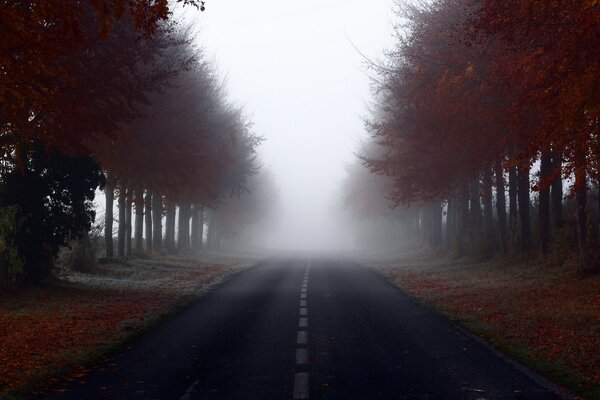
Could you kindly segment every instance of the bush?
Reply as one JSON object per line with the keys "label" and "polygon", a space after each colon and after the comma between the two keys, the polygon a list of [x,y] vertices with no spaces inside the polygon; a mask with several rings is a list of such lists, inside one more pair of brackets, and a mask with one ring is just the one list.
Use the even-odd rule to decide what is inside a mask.
{"label": "bush", "polygon": [[0,194],[0,234],[2,242],[2,248],[0,252],[2,266],[0,272],[4,281],[38,283],[49,275],[59,249],[71,240],[76,239],[87,233],[94,218],[92,203],[96,188],[104,183],[104,178],[97,164],[89,157],[80,157],[68,156],[54,151],[50,152],[40,146],[34,146],[25,153],[20,151],[20,156],[24,158],[20,164],[16,162],[1,175]]}

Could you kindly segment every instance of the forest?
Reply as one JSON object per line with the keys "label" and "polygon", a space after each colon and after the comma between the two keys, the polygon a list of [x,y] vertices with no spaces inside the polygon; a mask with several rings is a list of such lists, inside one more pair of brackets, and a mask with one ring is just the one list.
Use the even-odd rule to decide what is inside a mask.
{"label": "forest", "polygon": [[[413,398],[418,399],[600,399],[600,2],[596,0],[384,0],[367,4],[358,0],[284,2],[232,0],[91,0],[69,1],[0,0],[0,399],[152,398],[205,399]],[[386,15],[392,19],[392,37],[382,26]]]}
{"label": "forest", "polygon": [[[204,241],[212,249],[227,241],[234,241],[243,222],[254,219],[261,211],[259,198],[274,195],[273,180],[257,158],[257,149],[262,140],[242,108],[229,99],[226,85],[217,74],[214,64],[194,41],[194,27],[172,17],[175,7],[204,10],[204,2],[186,0],[177,5],[161,0],[148,7],[144,1],[111,1],[68,3],[0,2],[0,67],[0,131],[2,151],[0,178],[0,281],[6,286],[40,282],[49,277],[59,251],[66,245],[72,247],[74,268],[85,268],[94,258],[92,243],[104,238],[103,257],[109,259],[154,254],[199,251]],[[92,201],[98,188],[105,193],[105,215],[96,216]],[[118,205],[118,216],[113,213],[115,201]],[[205,222],[208,237],[203,239]]]}
{"label": "forest", "polygon": [[599,56],[600,10],[596,1],[585,1],[566,4],[560,1],[504,1],[442,0],[433,2],[398,2],[395,11],[396,29],[395,44],[381,63],[367,60],[372,72],[373,99],[370,115],[364,119],[371,138],[364,142],[354,165],[350,166],[344,189],[345,204],[360,216],[393,217],[397,242],[423,243],[435,249],[444,249],[454,256],[473,256],[484,259],[499,255],[541,259],[557,263],[569,260],[587,270],[598,270],[600,230],[600,61]]}

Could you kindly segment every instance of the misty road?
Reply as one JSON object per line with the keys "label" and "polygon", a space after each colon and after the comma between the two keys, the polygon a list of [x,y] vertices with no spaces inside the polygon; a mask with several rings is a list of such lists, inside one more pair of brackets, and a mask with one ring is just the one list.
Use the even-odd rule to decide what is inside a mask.
{"label": "misty road", "polygon": [[267,261],[238,275],[185,310],[142,337],[114,359],[94,368],[83,384],[77,382],[69,386],[65,392],[53,394],[51,399],[302,399],[557,399],[561,397],[538,385],[528,374],[465,333],[445,318],[424,308],[373,272],[349,262],[299,259]]}

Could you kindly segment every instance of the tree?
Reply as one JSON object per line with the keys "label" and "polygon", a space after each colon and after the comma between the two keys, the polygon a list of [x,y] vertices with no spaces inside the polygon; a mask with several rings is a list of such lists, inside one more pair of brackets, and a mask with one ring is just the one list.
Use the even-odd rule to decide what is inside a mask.
{"label": "tree", "polygon": [[[47,151],[42,145],[33,145],[28,149],[22,149],[19,158],[23,164],[18,167],[16,154],[11,162],[5,162],[0,179],[0,207],[4,216],[1,242],[4,244],[0,250],[0,272],[4,281],[36,283],[49,276],[53,261],[60,247],[69,241],[88,233],[94,218],[93,201],[96,187],[104,185],[104,178],[96,162],[88,156],[73,157],[64,155],[55,151]],[[7,229],[6,225],[13,225],[15,229]]]}

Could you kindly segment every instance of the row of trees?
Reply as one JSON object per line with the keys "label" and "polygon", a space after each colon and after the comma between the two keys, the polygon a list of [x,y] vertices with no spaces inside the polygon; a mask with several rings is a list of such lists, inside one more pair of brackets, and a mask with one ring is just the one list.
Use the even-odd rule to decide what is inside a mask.
{"label": "row of trees", "polygon": [[441,244],[440,235],[445,210],[446,242],[460,255],[476,247],[486,252],[551,254],[558,239],[567,241],[577,247],[580,261],[587,266],[593,265],[599,235],[598,204],[600,141],[600,43],[596,39],[600,33],[600,5],[592,1],[571,2],[545,1],[438,0],[433,2],[398,4],[399,23],[396,48],[389,52],[375,79],[376,106],[367,126],[378,149],[374,154],[364,154],[363,161],[371,171],[389,178],[388,194],[394,204],[414,204],[424,211],[418,212],[420,224],[434,233],[427,235],[436,245]]}
{"label": "row of trees", "polygon": [[[106,195],[106,247],[109,258],[115,255],[112,238],[113,204],[116,195],[119,206],[117,256],[131,252],[131,237],[135,236],[135,249],[142,249],[143,218],[146,218],[146,245],[162,249],[162,215],[166,214],[164,248],[175,249],[175,206],[179,207],[179,247],[185,248],[201,242],[202,206],[216,207],[220,199],[245,192],[247,178],[257,171],[256,150],[260,142],[240,108],[229,102],[223,85],[200,49],[194,47],[188,31],[171,19],[172,11],[167,0],[148,2],[135,0],[64,2],[0,1],[0,135],[0,279],[5,282],[38,281],[48,276],[59,248],[74,239],[85,237],[94,219],[93,200],[96,187],[104,187]],[[177,2],[200,7],[202,2],[184,0]],[[191,220],[192,235],[184,234]]]}

